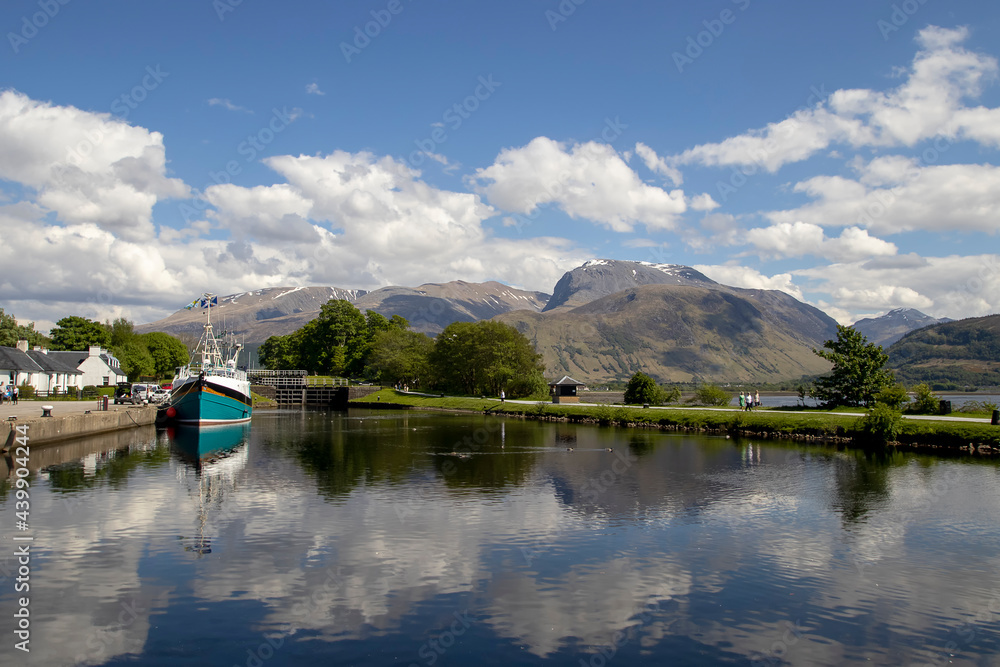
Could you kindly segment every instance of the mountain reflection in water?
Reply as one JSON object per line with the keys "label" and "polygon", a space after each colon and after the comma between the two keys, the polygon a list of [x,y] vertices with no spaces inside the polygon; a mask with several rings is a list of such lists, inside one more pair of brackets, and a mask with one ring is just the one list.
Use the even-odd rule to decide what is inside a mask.
{"label": "mountain reflection in water", "polygon": [[[876,458],[847,450],[477,416],[405,412],[262,412],[235,430],[134,432],[135,442],[96,439],[65,447],[65,459],[47,449],[32,450],[46,460],[32,474],[32,652],[21,661],[41,665],[104,664],[417,664],[711,664],[820,664],[941,662],[985,664],[1000,652],[999,485],[997,463],[899,454]],[[0,512],[6,527],[14,524],[13,476],[0,487]],[[2,609],[15,608],[13,586],[0,588]]]}

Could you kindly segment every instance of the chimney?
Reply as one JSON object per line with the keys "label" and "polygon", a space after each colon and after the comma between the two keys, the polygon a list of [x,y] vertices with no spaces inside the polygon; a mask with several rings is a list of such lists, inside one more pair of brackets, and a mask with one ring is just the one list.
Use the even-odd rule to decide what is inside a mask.
{"label": "chimney", "polygon": [[17,349],[23,352],[28,352],[28,342],[25,338],[17,341],[16,346]]}
{"label": "chimney", "polygon": [[89,356],[93,357],[96,356],[100,356],[101,352],[101,347],[92,345],[89,348]]}

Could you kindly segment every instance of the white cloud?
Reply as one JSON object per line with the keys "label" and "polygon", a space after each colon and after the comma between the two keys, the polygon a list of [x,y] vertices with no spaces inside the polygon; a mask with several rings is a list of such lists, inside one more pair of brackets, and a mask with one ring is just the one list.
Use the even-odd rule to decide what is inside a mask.
{"label": "white cloud", "polygon": [[666,177],[676,186],[682,185],[683,177],[680,171],[671,165],[663,158],[657,155],[654,150],[645,144],[638,142],[635,147],[636,153],[643,161],[647,168]]}
{"label": "white cloud", "polygon": [[829,307],[823,307],[829,312],[835,308],[851,313],[850,321],[854,321],[856,314],[910,306],[937,317],[951,317],[957,319],[995,314],[1000,306],[1000,256],[983,254],[967,256],[954,255],[922,258],[914,256],[835,264],[793,271],[794,275],[812,280],[809,290],[830,294]]}
{"label": "white cloud", "polygon": [[596,222],[618,232],[630,232],[636,224],[643,224],[649,229],[673,229],[679,216],[687,209],[681,190],[668,191],[645,184],[616,152],[607,144],[588,142],[570,147],[545,137],[537,137],[524,147],[504,149],[490,167],[478,169],[469,182],[494,205],[507,211],[530,215],[541,205],[554,203],[573,218],[582,218]]}
{"label": "white cloud", "polygon": [[317,83],[311,83],[306,86],[306,94],[313,94],[322,96],[326,94],[319,87]]}
{"label": "white cloud", "polygon": [[703,193],[689,198],[688,204],[691,209],[697,211],[710,211],[720,207],[720,205],[707,193]]}
{"label": "white cloud", "polygon": [[212,98],[207,101],[210,106],[221,106],[230,111],[253,114],[253,111],[245,107],[237,105],[232,102],[228,99],[218,98]]}
{"label": "white cloud", "polygon": [[788,273],[781,273],[771,276],[767,276],[752,268],[734,264],[725,265],[694,265],[693,267],[715,281],[729,286],[753,289],[780,290],[798,299],[803,300],[801,289],[793,283],[792,275]]}
{"label": "white cloud", "polygon": [[86,112],[73,107],[57,106],[32,100],[19,92],[8,90],[0,93],[0,179],[16,182],[33,189],[36,204],[55,213],[62,222],[74,224],[91,222],[126,239],[137,240],[153,237],[152,208],[161,199],[187,196],[188,188],[181,181],[166,177],[166,161],[162,135],[115,119],[110,114]]}
{"label": "white cloud", "polygon": [[898,251],[895,245],[869,235],[867,231],[856,227],[844,229],[839,238],[828,238],[824,233],[823,228],[815,224],[798,221],[792,223],[782,222],[763,228],[749,229],[744,239],[756,248],[762,256],[785,257],[793,257],[807,255],[821,256],[831,261],[853,261],[875,256],[894,255]]}
{"label": "white cloud", "polygon": [[975,231],[995,233],[1000,219],[1000,167],[987,164],[954,164],[923,166],[918,160],[889,156],[866,163],[854,162],[859,174],[857,180],[839,176],[817,176],[796,184],[793,190],[810,195],[815,201],[795,209],[767,212],[766,216],[776,224],[800,221],[823,226],[863,226],[883,235],[914,230],[939,231]]}
{"label": "white cloud", "polygon": [[912,146],[921,141],[937,137],[953,139],[966,138],[1000,147],[1000,131],[996,122],[1000,109],[966,108],[963,101],[980,96],[982,81],[995,75],[998,69],[996,58],[966,51],[960,45],[968,36],[968,30],[963,28],[952,30],[931,26],[918,33],[917,40],[920,47],[909,70],[906,82],[886,93],[865,89],[839,90],[810,107],[799,110],[789,118],[720,142],[695,146],[668,160],[672,165],[699,164],[711,166],[758,165],[772,172],[789,163],[804,160],[836,143],[842,143],[857,148],[869,146],[879,147]]}

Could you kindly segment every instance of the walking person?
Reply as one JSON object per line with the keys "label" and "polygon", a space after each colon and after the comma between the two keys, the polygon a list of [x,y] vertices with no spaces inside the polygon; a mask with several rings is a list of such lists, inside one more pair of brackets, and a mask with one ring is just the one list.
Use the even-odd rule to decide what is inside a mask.
{"label": "walking person", "polygon": [[14,384],[12,391],[12,401],[13,405],[17,405],[19,396],[19,388]]}
{"label": "walking person", "polygon": [[755,390],[754,403],[755,407],[759,407],[761,404],[760,399],[759,390]]}
{"label": "walking person", "polygon": [[505,394],[504,390],[501,389],[500,392],[499,396],[500,396],[501,403],[505,403]]}
{"label": "walking person", "polygon": [[746,401],[745,396],[743,391],[741,389],[739,396],[739,406],[741,411],[744,411],[746,408]]}

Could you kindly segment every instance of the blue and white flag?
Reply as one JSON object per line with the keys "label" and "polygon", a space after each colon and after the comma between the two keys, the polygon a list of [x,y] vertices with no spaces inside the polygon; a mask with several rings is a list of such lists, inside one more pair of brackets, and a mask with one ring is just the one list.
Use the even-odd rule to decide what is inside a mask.
{"label": "blue and white flag", "polygon": [[214,296],[210,298],[202,298],[200,304],[203,309],[210,306],[218,305],[218,296]]}
{"label": "blue and white flag", "polygon": [[183,307],[188,310],[200,305],[201,299],[197,298],[196,298],[189,304]]}

